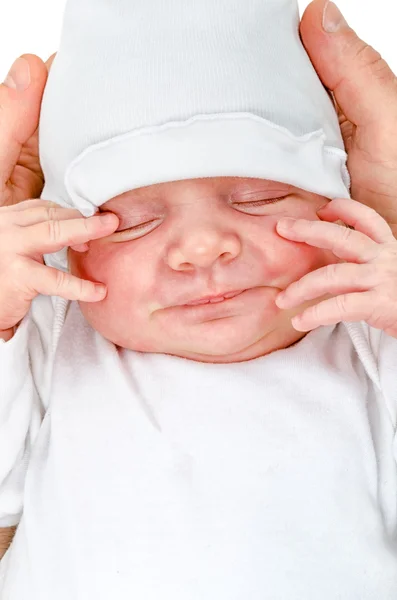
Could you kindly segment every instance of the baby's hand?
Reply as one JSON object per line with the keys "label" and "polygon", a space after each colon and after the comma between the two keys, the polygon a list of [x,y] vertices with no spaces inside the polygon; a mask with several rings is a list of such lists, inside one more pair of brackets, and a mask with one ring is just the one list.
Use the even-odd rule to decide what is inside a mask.
{"label": "baby's hand", "polygon": [[118,222],[116,215],[110,214],[110,223],[104,223],[104,215],[95,215],[85,219],[78,210],[63,208],[52,202],[40,199],[31,199],[9,206],[0,207],[0,331],[7,331],[20,322],[29,311],[32,300],[39,294],[62,297],[71,300],[79,300],[85,302],[96,302],[104,299],[106,295],[106,287],[45,265],[43,255],[56,252],[67,246],[83,246],[86,242],[109,235],[117,228]]}
{"label": "baby's hand", "polygon": [[[325,221],[282,218],[277,222],[277,232],[285,238],[317,247],[331,250],[336,256],[347,261],[328,265],[307,274],[297,281],[291,284],[276,297],[276,304],[281,308],[289,309],[328,293],[336,296],[308,308],[303,313],[292,319],[293,327],[299,331],[308,331],[322,325],[329,325],[344,321],[350,322],[364,320],[372,327],[384,330],[388,335],[397,338],[397,241],[387,223],[375,210],[352,199],[334,199],[317,213]],[[353,226],[355,230],[331,222],[341,220],[348,225]],[[288,227],[284,228],[282,223],[287,223]]]}

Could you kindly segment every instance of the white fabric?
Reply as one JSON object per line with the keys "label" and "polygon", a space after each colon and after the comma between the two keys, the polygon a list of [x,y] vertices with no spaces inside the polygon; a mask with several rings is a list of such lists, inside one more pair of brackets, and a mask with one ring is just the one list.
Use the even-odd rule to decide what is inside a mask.
{"label": "white fabric", "polygon": [[397,596],[397,456],[396,433],[397,409],[397,340],[361,323],[322,327],[312,332],[295,345],[254,360],[236,364],[205,364],[165,355],[139,353],[118,348],[94,331],[83,317],[77,303],[59,299],[54,311],[50,298],[39,296],[11,341],[0,345],[0,526],[19,524],[13,543],[0,564],[0,600],[298,600],[395,600]]}
{"label": "white fabric", "polygon": [[[60,44],[44,93],[40,122],[40,156],[45,178],[45,185],[41,198],[77,208],[85,216],[92,216],[104,202],[130,189],[168,181],[203,177],[224,176],[254,177],[281,181],[330,198],[350,198],[350,179],[346,166],[346,155],[333,102],[318,78],[299,38],[299,13],[297,0],[67,0]],[[64,250],[44,257],[47,265],[67,271],[67,256]]]}

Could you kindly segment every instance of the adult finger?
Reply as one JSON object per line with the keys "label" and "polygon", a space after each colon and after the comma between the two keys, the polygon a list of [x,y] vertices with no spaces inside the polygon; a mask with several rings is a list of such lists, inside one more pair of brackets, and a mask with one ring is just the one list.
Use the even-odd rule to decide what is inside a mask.
{"label": "adult finger", "polygon": [[[306,10],[302,18],[300,29],[302,41],[317,73],[325,86],[333,92],[337,104],[342,133],[348,155],[347,165],[352,178],[351,193],[354,199],[376,210],[391,226],[394,236],[397,237],[397,146],[395,136],[397,128],[397,79],[379,53],[358,37],[340,15],[338,23],[338,10],[334,2],[323,0],[313,0]],[[325,30],[323,24],[328,22],[329,33]],[[324,12],[327,18],[331,17],[330,21],[324,20]]]}
{"label": "adult finger", "polygon": [[387,63],[377,51],[358,37],[354,30],[349,26],[334,2],[327,0],[313,0],[306,9],[301,20],[300,31],[303,44],[323,84],[332,91],[339,106],[345,115],[354,125],[363,127],[382,122],[388,129],[397,124],[397,79]]}

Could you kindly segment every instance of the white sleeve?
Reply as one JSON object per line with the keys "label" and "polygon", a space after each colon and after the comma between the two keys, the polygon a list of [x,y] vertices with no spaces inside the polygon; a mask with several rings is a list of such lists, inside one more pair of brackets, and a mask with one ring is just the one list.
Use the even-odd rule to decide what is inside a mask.
{"label": "white sleeve", "polygon": [[384,332],[379,330],[373,330],[372,335],[373,349],[377,358],[377,362],[380,384],[394,432],[394,436],[392,449],[394,458],[397,464],[397,339],[388,335]]}
{"label": "white sleeve", "polygon": [[376,336],[378,344],[377,356],[378,360],[378,369],[381,386],[385,396],[390,417],[397,434],[397,338],[391,337],[382,331]]}
{"label": "white sleeve", "polygon": [[32,303],[31,309],[19,326],[13,338],[7,342],[0,340],[0,527],[7,527],[19,524],[23,507],[23,491],[26,472],[32,447],[40,429],[48,404],[47,392],[49,387],[52,367],[52,357],[54,352],[53,327],[55,315],[56,299],[45,296],[38,296]]}

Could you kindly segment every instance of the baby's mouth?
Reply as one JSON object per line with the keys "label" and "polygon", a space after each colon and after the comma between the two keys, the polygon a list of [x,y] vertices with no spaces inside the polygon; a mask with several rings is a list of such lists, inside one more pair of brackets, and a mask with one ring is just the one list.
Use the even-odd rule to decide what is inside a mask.
{"label": "baby's mouth", "polygon": [[246,290],[239,290],[237,291],[230,292],[215,296],[209,296],[194,300],[184,304],[184,306],[194,306],[206,304],[212,304],[222,302],[227,299],[233,298],[240,294]]}
{"label": "baby's mouth", "polygon": [[167,308],[176,308],[191,307],[210,304],[214,304],[221,303],[236,297],[242,294],[246,289],[229,292],[225,292],[217,296],[208,296],[196,299],[188,302],[170,305],[166,306],[161,304],[157,302],[151,302],[148,306],[150,315],[160,310]]}

